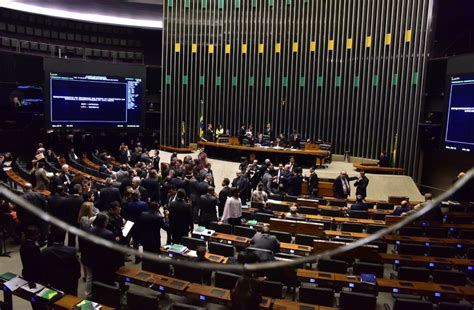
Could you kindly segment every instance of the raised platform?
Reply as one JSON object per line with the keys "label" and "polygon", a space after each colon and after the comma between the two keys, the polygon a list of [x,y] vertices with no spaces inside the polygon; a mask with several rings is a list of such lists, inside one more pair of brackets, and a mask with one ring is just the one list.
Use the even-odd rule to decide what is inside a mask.
{"label": "raised platform", "polygon": [[359,171],[363,170],[367,173],[391,174],[397,173],[401,174],[405,171],[404,170],[403,168],[391,167],[381,167],[376,164],[360,163],[354,163],[353,165],[355,169]]}

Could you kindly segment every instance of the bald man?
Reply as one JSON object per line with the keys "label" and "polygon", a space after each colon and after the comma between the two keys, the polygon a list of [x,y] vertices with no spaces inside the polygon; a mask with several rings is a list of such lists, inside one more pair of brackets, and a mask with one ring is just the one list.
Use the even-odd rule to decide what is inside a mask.
{"label": "bald man", "polygon": [[357,177],[349,177],[346,171],[342,170],[344,171],[341,171],[339,176],[334,180],[333,186],[334,196],[337,198],[343,199],[347,199],[348,196],[350,196],[350,181],[357,180]]}

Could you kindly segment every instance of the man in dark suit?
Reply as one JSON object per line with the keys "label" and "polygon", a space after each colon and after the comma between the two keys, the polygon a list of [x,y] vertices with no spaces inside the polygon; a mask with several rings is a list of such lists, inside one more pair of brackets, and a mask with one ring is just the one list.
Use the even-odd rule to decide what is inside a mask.
{"label": "man in dark suit", "polygon": [[40,238],[40,234],[38,228],[35,226],[31,225],[26,228],[25,233],[25,240],[22,244],[20,248],[20,256],[23,268],[22,271],[22,276],[26,281],[33,282],[42,282],[42,275],[40,262],[41,254],[40,249],[37,243]]}
{"label": "man in dark suit", "polygon": [[145,202],[148,202],[149,200],[149,195],[147,191],[144,187],[140,185],[141,181],[140,177],[138,176],[134,176],[136,177],[133,177],[131,186],[134,191],[139,191],[140,193],[140,199]]}
{"label": "man in dark suit", "polygon": [[271,142],[272,141],[273,141],[275,137],[274,132],[272,128],[270,123],[267,123],[266,127],[264,131],[264,135],[269,136]]}
{"label": "man in dark suit", "polygon": [[106,211],[109,209],[110,205],[111,202],[116,201],[120,203],[122,201],[122,197],[118,188],[113,187],[113,181],[110,177],[108,178],[107,178],[105,183],[106,183],[104,188],[102,188],[99,192],[99,198],[96,204],[96,207],[101,211]]}
{"label": "man in dark suit", "polygon": [[[115,272],[123,265],[123,254],[100,245],[87,242],[88,244],[85,249],[88,256],[93,258],[91,261],[91,265],[93,281],[97,281],[113,285],[116,278]],[[110,241],[114,241],[114,234],[106,228],[108,224],[108,216],[102,213],[99,213],[93,223],[94,227],[90,231],[90,233],[97,236]]]}
{"label": "man in dark suit", "polygon": [[315,171],[315,167],[313,166],[311,167],[310,168],[310,174],[308,178],[308,188],[310,196],[317,196],[318,192],[319,180],[318,176]]}
{"label": "man in dark suit", "polygon": [[136,224],[137,234],[139,240],[143,247],[143,251],[148,251],[156,253],[160,253],[161,241],[161,229],[167,230],[168,226],[167,222],[161,215],[159,211],[159,207],[160,207],[158,202],[154,201],[150,203],[150,210],[142,212],[138,219]]}
{"label": "man in dark suit", "polygon": [[[64,192],[64,186],[59,184],[56,188],[56,193],[48,198],[48,210],[51,215],[63,220],[65,220],[65,213],[62,207],[64,202],[67,198],[67,196]],[[51,245],[53,241],[52,240],[53,233],[59,229],[56,225],[51,225],[49,238],[48,239],[48,245]],[[65,232],[62,232],[63,236],[63,241],[64,239]]]}
{"label": "man in dark suit", "polygon": [[270,229],[268,225],[264,225],[262,228],[262,232],[258,232],[252,237],[251,242],[252,247],[260,249],[268,250],[274,252],[272,254],[264,252],[256,252],[258,257],[261,262],[273,260],[274,258],[273,254],[276,253],[280,251],[280,243],[277,238],[273,235],[269,235]]}
{"label": "man in dark suit", "polygon": [[213,221],[217,221],[217,207],[219,203],[214,187],[210,186],[206,194],[200,196],[199,211],[199,225],[210,229],[210,223]]}
{"label": "man in dark suit", "polygon": [[158,176],[157,170],[153,169],[149,171],[149,176],[141,181],[141,186],[146,189],[151,201],[159,201],[160,197],[160,184]]}
{"label": "man in dark suit", "polygon": [[295,173],[292,173],[288,178],[288,184],[287,191],[288,195],[294,196],[298,196],[301,192],[301,187],[303,179],[301,172],[302,169],[300,167],[296,167],[295,169]]}
{"label": "man in dark suit", "polygon": [[243,143],[243,139],[245,138],[246,131],[245,124],[241,124],[241,126],[238,131],[238,138],[239,142],[242,146]]}
{"label": "man in dark suit", "polygon": [[60,231],[56,230],[52,237],[53,241],[52,245],[42,250],[41,255],[41,269],[43,273],[44,284],[48,285],[65,292],[66,294],[77,295],[78,281],[81,275],[80,265],[75,248],[66,246],[63,243],[64,239],[63,235]]}
{"label": "man in dark suit", "polygon": [[341,171],[339,176],[334,180],[333,186],[334,196],[337,198],[343,199],[347,199],[348,196],[350,196],[350,181],[357,179],[357,177],[349,177],[346,171]]}
{"label": "man in dark suit", "polygon": [[170,230],[172,237],[172,242],[176,244],[181,244],[181,237],[188,236],[189,232],[193,230],[193,219],[192,210],[188,203],[185,202],[186,195],[184,189],[179,189],[177,192],[177,196],[176,200],[171,203],[169,209],[169,222]]}
{"label": "man in dark suit", "polygon": [[364,200],[367,196],[367,188],[369,183],[369,179],[365,176],[365,171],[361,170],[363,171],[360,171],[360,175],[359,177],[354,184],[355,187],[356,185],[356,196],[360,195]]}
{"label": "man in dark suit", "polygon": [[390,167],[390,161],[386,151],[382,151],[380,155],[378,165],[381,167]]}
{"label": "man in dark suit", "polygon": [[[39,244],[43,245],[47,237],[48,229],[48,224],[27,210],[21,207],[17,208],[17,215],[20,222],[21,231],[25,231],[27,227],[31,225],[35,225],[39,229],[40,235]],[[41,194],[37,192],[32,191],[32,186],[29,182],[24,185],[24,192],[22,198],[26,200],[41,210],[46,211],[46,201],[45,197]]]}
{"label": "man in dark suit", "polygon": [[229,187],[230,183],[230,181],[228,178],[224,178],[224,179],[222,182],[222,188],[220,192],[219,193],[219,208],[218,206],[219,217],[223,217],[222,216],[224,209],[225,203],[228,197],[231,196],[231,188]]}
{"label": "man in dark suit", "polygon": [[249,181],[247,177],[243,175],[241,171],[236,172],[236,177],[232,182],[232,187],[235,187],[239,189],[241,202],[242,202],[242,205],[245,205],[248,199],[249,199],[250,185]]}
{"label": "man in dark suit", "polygon": [[124,225],[124,220],[121,215],[121,206],[120,202],[116,201],[112,201],[108,210],[106,214],[108,215],[109,219],[107,229],[113,232],[114,235],[116,240],[124,241],[124,237],[122,235],[122,229]]}
{"label": "man in dark suit", "polygon": [[407,200],[403,200],[400,206],[396,207],[393,213],[394,216],[401,216],[407,213],[413,209],[412,207]]}
{"label": "man in dark suit", "polygon": [[[80,209],[83,202],[84,202],[82,194],[82,186],[79,184],[74,184],[72,191],[72,195],[65,199],[62,204],[61,208],[64,213],[64,221],[73,226],[78,227],[78,218]],[[74,247],[76,243],[76,235],[68,233],[68,246]]]}

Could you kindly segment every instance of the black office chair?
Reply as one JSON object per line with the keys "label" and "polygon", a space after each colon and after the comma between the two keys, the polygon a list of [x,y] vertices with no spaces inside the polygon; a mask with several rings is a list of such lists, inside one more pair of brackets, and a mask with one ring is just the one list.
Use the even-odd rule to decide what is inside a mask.
{"label": "black office chair", "polygon": [[430,270],[425,268],[411,267],[400,267],[398,270],[398,274],[397,278],[400,280],[413,281],[424,282],[428,282],[428,280],[430,276],[431,271]]}
{"label": "black office chair", "polygon": [[327,205],[327,200],[325,199],[317,199],[318,203],[318,205],[322,206]]}
{"label": "black office chair", "polygon": [[233,257],[235,252],[235,250],[234,246],[226,244],[223,244],[215,242],[209,242],[208,245],[208,249],[209,253],[223,256],[228,257]]}
{"label": "black office chair", "polygon": [[332,230],[332,223],[331,221],[319,220],[310,219],[309,221],[313,223],[316,223],[323,224],[323,229],[326,230]]}
{"label": "black office chair", "polygon": [[218,224],[218,222],[211,222],[210,229],[220,233],[231,234],[232,234],[232,225],[228,224]]}
{"label": "black office chair", "polygon": [[382,210],[393,210],[395,206],[394,204],[390,203],[385,203],[379,202],[377,203],[376,204],[376,208]]}
{"label": "black office chair", "polygon": [[358,310],[362,309],[367,310],[375,310],[376,306],[377,300],[376,296],[369,294],[354,292],[341,291],[339,302],[339,307],[343,310]]}
{"label": "black office chair", "polygon": [[447,258],[454,258],[456,255],[456,248],[454,247],[448,246],[432,245],[429,247],[428,256]]}
{"label": "black office chair", "polygon": [[363,273],[368,274],[373,274],[378,278],[383,278],[384,272],[384,268],[383,264],[375,264],[371,263],[356,262],[353,266],[353,274],[355,275],[359,275]]}
{"label": "black office chair", "polygon": [[370,245],[374,245],[378,247],[378,253],[386,253],[388,248],[388,246],[386,242],[382,241],[374,241],[369,243]]}
{"label": "black office chair", "polygon": [[173,310],[205,310],[208,309],[204,307],[200,307],[187,304],[177,303],[175,303],[168,309]]}
{"label": "black office chair", "polygon": [[254,218],[254,213],[249,211],[242,210],[242,218],[246,220],[246,221],[253,220]]}
{"label": "black office chair", "polygon": [[347,201],[343,200],[329,200],[328,203],[329,206],[346,207],[347,207]]}
{"label": "black office chair", "polygon": [[467,276],[465,273],[457,271],[443,270],[434,270],[433,273],[433,282],[436,283],[446,284],[450,285],[459,286],[466,286]]}
{"label": "black office chair", "polygon": [[438,228],[429,227],[425,228],[425,235],[426,237],[437,238],[447,238],[448,234],[448,229],[442,228]]}
{"label": "black office chair", "polygon": [[238,236],[249,238],[251,238],[255,235],[256,231],[255,229],[249,227],[239,226],[234,226],[234,234]]}
{"label": "black office chair", "polygon": [[386,214],[384,213],[374,212],[373,214],[372,212],[371,218],[372,220],[376,220],[385,221],[386,217]]}
{"label": "black office chair", "polygon": [[368,211],[354,210],[350,210],[349,212],[349,216],[350,218],[365,219],[369,219],[370,215]]}
{"label": "black office chair", "polygon": [[347,262],[339,260],[327,259],[320,259],[319,261],[318,259],[317,267],[319,271],[336,273],[340,273],[344,274],[347,273],[347,268],[348,270],[349,265]]}
{"label": "black office chair", "polygon": [[319,210],[317,208],[304,206],[300,206],[298,209],[299,213],[303,214],[312,215],[317,215],[319,214]]}
{"label": "black office chair", "polygon": [[470,259],[474,259],[474,248],[469,248],[467,251],[467,258]]}
{"label": "black office chair", "polygon": [[121,296],[120,287],[111,285],[96,281],[92,281],[92,300],[103,305],[118,309],[120,309],[121,305]]}
{"label": "black office chair", "polygon": [[160,309],[159,301],[158,296],[155,296],[142,293],[143,292],[133,291],[133,292],[129,290],[126,295],[127,300],[126,305],[127,303],[127,309],[132,310],[136,310],[149,309],[154,310]]}
{"label": "black office chair", "polygon": [[194,268],[185,266],[173,265],[174,272],[173,276],[176,278],[194,283],[202,284],[204,279],[203,277],[205,273],[210,271],[199,269],[198,267]]}
{"label": "black office chair", "polygon": [[193,250],[198,250],[196,249],[200,246],[202,246],[206,247],[206,242],[203,240],[195,238],[189,237],[182,237],[181,242],[181,244],[187,247],[188,249]]}
{"label": "black office chair", "polygon": [[342,223],[341,226],[341,231],[350,232],[363,232],[364,226],[364,225],[357,223]]}
{"label": "black office chair", "polygon": [[261,261],[263,257],[264,258],[267,260],[273,257],[274,255],[274,253],[270,250],[262,249],[251,247],[247,247],[246,250],[247,252],[251,252],[256,254]]}
{"label": "black office chair", "polygon": [[250,204],[251,208],[258,209],[263,209],[264,203],[262,202],[250,201],[252,202]]}
{"label": "black office chair", "polygon": [[316,237],[312,235],[300,234],[296,234],[295,237],[295,244],[311,246],[312,248],[314,245],[314,239],[318,239]]}
{"label": "black office chair", "polygon": [[296,203],[298,198],[297,196],[285,195],[283,198],[284,201],[293,202],[295,202]]}
{"label": "black office chair", "polygon": [[282,212],[289,212],[289,206],[287,205],[276,204],[268,203],[268,209],[273,210],[271,211]]}
{"label": "black office chair", "polygon": [[166,263],[163,263],[150,260],[143,258],[141,264],[143,272],[144,271],[146,271],[168,276],[170,275],[170,264]]}
{"label": "black office chair", "polygon": [[226,272],[216,271],[215,274],[215,286],[219,288],[227,289],[231,289],[235,288],[237,282],[240,277],[240,276],[235,274]]}
{"label": "black office chair", "polygon": [[275,216],[270,214],[256,212],[254,216],[255,216],[255,220],[257,220],[257,222],[270,223],[270,219],[273,218],[275,218]]}
{"label": "black office chair", "polygon": [[323,306],[330,307],[334,306],[335,296],[335,290],[328,288],[314,287],[310,287],[304,284],[302,284],[299,290],[299,296],[298,298],[299,302],[306,303]]}
{"label": "black office chair", "polygon": [[405,243],[401,243],[400,245],[399,243],[397,250],[399,254],[404,255],[424,255],[426,254],[428,249],[429,248],[424,245],[414,244]]}
{"label": "black office chair", "polygon": [[368,225],[367,226],[367,233],[371,234],[383,229],[387,227],[383,225],[378,225],[370,224]]}
{"label": "black office chair", "polygon": [[261,281],[260,287],[262,295],[268,297],[281,299],[283,294],[283,284],[280,282],[270,281],[266,280],[262,282]]}
{"label": "black office chair", "polygon": [[321,209],[320,211],[320,215],[323,216],[337,217],[341,217],[341,214],[342,216],[341,210],[337,209]]}
{"label": "black office chair", "polygon": [[273,235],[277,237],[277,238],[280,242],[291,243],[292,241],[292,236],[290,233],[278,231],[270,231],[270,235]]}
{"label": "black office chair", "polygon": [[[285,253],[281,252],[279,252],[275,254],[275,257],[278,261],[278,259],[285,260],[292,260],[301,258],[302,256],[294,254]],[[303,267],[303,266],[304,265],[300,266]]]}
{"label": "black office chair", "polygon": [[419,300],[409,299],[401,299],[401,298],[395,300],[393,310],[431,310],[433,309],[433,305],[431,302]]}
{"label": "black office chair", "polygon": [[458,233],[458,238],[461,239],[474,239],[474,230],[460,230]]}
{"label": "black office chair", "polygon": [[440,302],[438,306],[438,310],[473,310],[473,306],[470,304],[461,304],[449,302]]}
{"label": "black office chair", "polygon": [[399,235],[404,236],[421,236],[423,235],[423,231],[422,228],[416,227],[404,227],[399,230]]}

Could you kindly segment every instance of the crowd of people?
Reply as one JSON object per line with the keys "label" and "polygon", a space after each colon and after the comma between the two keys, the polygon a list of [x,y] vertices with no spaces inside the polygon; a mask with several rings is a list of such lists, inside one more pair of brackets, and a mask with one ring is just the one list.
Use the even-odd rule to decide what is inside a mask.
{"label": "crowd of people", "polygon": [[[245,161],[241,163],[234,179],[223,178],[221,191],[217,192],[212,168],[203,149],[195,159],[188,155],[180,160],[174,152],[168,162],[160,165],[160,151],[150,153],[138,144],[131,150],[123,143],[118,150],[120,167],[112,167],[112,157],[106,152],[94,152],[108,170],[104,184],[96,184],[88,175],[77,173],[72,175],[68,165],[40,144],[36,153],[32,175],[35,185],[29,183],[24,186],[23,198],[48,213],[88,233],[125,245],[138,249],[141,245],[144,251],[160,253],[162,245],[162,232],[166,233],[166,244],[180,244],[183,237],[190,235],[196,225],[207,227],[213,222],[242,225],[242,206],[251,201],[262,204],[259,212],[274,214],[265,204],[272,195],[283,195],[300,196],[304,178],[307,182],[310,197],[318,197],[319,179],[314,167],[310,168],[309,175],[303,176],[301,169],[292,157],[288,163],[279,163],[275,166],[269,159],[262,163]],[[131,258],[107,249],[69,233],[48,224],[22,208],[17,208],[12,204],[2,200],[2,214],[8,214],[17,231],[25,236],[21,249],[24,279],[44,283],[50,283],[70,294],[77,294],[77,282],[81,275],[80,264],[82,264],[82,276],[86,284],[85,294],[88,298],[91,293],[91,283],[95,280],[111,284],[115,278],[115,271]],[[368,210],[364,200],[367,195],[368,179],[362,171],[358,177],[351,177],[343,170],[333,183],[335,197],[346,199],[351,193],[350,181],[355,181],[357,201],[349,210]],[[252,238],[252,246],[276,253],[279,248],[279,241],[269,233],[269,228],[265,227]],[[407,215],[423,205],[412,207],[406,200],[393,213],[397,215]],[[304,219],[295,206],[282,216],[289,219]],[[125,235],[121,232],[127,220],[134,223],[130,233]],[[52,196],[47,197],[32,189],[49,190]],[[54,175],[46,168],[52,165],[59,169]],[[265,261],[273,258],[263,254],[256,260]],[[437,210],[431,213],[437,221],[440,215]],[[134,260],[137,264],[141,260],[138,255]],[[48,270],[47,274],[38,270]],[[431,196],[427,195],[426,200],[430,200]],[[77,250],[81,253],[79,260]]]}

